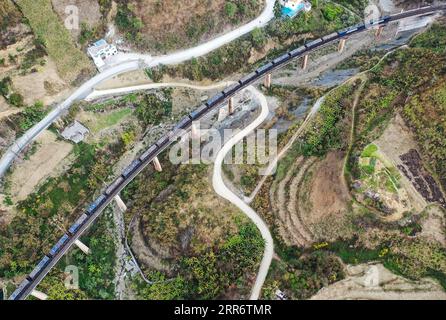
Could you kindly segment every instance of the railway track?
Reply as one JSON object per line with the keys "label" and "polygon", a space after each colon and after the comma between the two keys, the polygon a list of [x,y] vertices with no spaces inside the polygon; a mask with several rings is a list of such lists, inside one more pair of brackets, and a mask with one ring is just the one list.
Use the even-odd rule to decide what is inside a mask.
{"label": "railway track", "polygon": [[103,192],[86,210],[53,247],[48,254],[44,256],[35,268],[18,287],[9,298],[9,300],[23,300],[32,292],[47,274],[96,219],[104,209],[144,168],[152,162],[154,158],[176,141],[180,134],[191,127],[193,121],[197,121],[207,114],[214,111],[235,94],[273,71],[282,67],[292,61],[326,45],[355,34],[366,31],[371,28],[382,27],[392,22],[411,17],[431,14],[446,11],[446,5],[428,6],[380,18],[374,21],[365,22],[342,30],[312,41],[300,47],[290,51],[265,64],[209,99],[207,102],[181,120],[172,131],[160,139],[139,157],[130,164],[115,181],[106,188]]}

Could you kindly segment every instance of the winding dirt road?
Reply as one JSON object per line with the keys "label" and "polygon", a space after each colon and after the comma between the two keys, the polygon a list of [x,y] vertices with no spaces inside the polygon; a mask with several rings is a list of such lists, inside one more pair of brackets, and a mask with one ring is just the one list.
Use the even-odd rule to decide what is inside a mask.
{"label": "winding dirt road", "polygon": [[241,131],[228,140],[218,153],[215,160],[213,175],[213,187],[216,193],[229,201],[236,206],[248,216],[254,223],[260,231],[265,243],[264,253],[256,280],[251,292],[250,300],[256,300],[259,298],[262,287],[265,280],[273,257],[274,249],[272,236],[267,226],[260,216],[249,206],[226,186],[223,180],[222,173],[222,165],[226,155],[230,152],[235,145],[256,128],[263,123],[269,113],[268,105],[265,96],[254,87],[250,86],[248,88],[259,101],[261,105],[261,112],[258,117]]}

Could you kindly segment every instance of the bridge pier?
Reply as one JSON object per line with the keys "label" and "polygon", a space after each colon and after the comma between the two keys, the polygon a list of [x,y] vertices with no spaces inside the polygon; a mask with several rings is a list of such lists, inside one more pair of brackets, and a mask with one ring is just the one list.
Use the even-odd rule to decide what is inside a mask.
{"label": "bridge pier", "polygon": [[44,293],[37,290],[33,290],[31,293],[31,295],[40,300],[47,300],[49,296]]}
{"label": "bridge pier", "polygon": [[302,63],[302,69],[305,70],[307,68],[309,56],[307,53],[303,58]]}
{"label": "bridge pier", "polygon": [[232,97],[230,97],[228,101],[228,111],[229,115],[232,115],[234,112],[234,98]]}
{"label": "bridge pier", "polygon": [[218,113],[218,117],[217,121],[219,122],[224,120],[226,117],[227,116],[226,111],[224,108],[220,108]]}
{"label": "bridge pier", "polygon": [[378,40],[381,36],[384,29],[384,26],[379,26],[377,30],[376,28],[375,34],[375,38]]}
{"label": "bridge pier", "polygon": [[271,87],[271,80],[272,78],[271,73],[269,73],[265,76],[264,81],[264,87],[268,89]]}
{"label": "bridge pier", "polygon": [[191,130],[191,135],[192,139],[199,139],[201,135],[200,132],[199,127],[198,127],[196,122],[195,121],[192,123]]}
{"label": "bridge pier", "polygon": [[338,46],[338,52],[341,53],[343,52],[345,47],[346,41],[348,39],[344,38],[341,38]]}
{"label": "bridge pier", "polygon": [[118,206],[121,211],[121,212],[125,213],[123,212],[127,211],[127,207],[126,205],[120,197],[118,193],[114,198],[114,199],[116,202]]}
{"label": "bridge pier", "polygon": [[154,167],[156,171],[161,172],[162,172],[162,167],[158,158],[159,157],[155,157],[153,160]]}
{"label": "bridge pier", "polygon": [[75,243],[76,246],[87,255],[91,253],[90,249],[84,244],[79,240],[76,240]]}

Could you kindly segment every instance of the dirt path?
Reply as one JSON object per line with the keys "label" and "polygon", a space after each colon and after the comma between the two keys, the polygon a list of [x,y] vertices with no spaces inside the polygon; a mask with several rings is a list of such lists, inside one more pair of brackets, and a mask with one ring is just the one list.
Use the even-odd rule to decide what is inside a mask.
{"label": "dirt path", "polygon": [[257,118],[242,130],[229,139],[220,150],[217,155],[215,160],[213,176],[212,180],[214,189],[217,194],[226,199],[243,211],[259,230],[265,242],[265,247],[263,256],[257,277],[251,292],[250,299],[255,301],[259,298],[262,287],[267,275],[273,256],[274,250],[272,237],[268,227],[257,213],[235,194],[224,184],[222,170],[222,165],[226,156],[238,142],[251,133],[256,128],[261,125],[268,116],[269,112],[268,104],[265,96],[252,86],[247,88],[257,97],[261,105],[261,112]]}

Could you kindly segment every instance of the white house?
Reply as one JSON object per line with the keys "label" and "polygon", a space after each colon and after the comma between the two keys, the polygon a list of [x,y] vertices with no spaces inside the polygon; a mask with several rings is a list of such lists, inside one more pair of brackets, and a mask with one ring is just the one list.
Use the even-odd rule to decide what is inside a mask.
{"label": "white house", "polygon": [[310,2],[305,0],[280,0],[280,5],[281,3],[282,8],[281,12],[283,17],[288,17],[292,18],[296,16],[299,12],[303,11],[307,12],[311,10],[312,7]]}
{"label": "white house", "polygon": [[88,48],[88,52],[89,54],[92,58],[96,66],[100,71],[102,69],[101,68],[105,66],[105,60],[109,57],[114,55],[118,53],[116,46],[112,44],[108,44],[104,39],[101,39]]}

